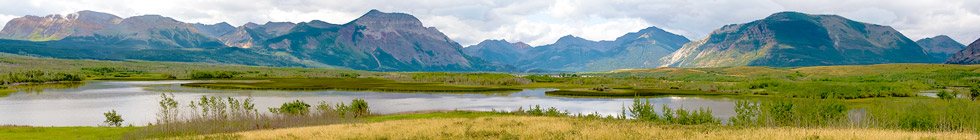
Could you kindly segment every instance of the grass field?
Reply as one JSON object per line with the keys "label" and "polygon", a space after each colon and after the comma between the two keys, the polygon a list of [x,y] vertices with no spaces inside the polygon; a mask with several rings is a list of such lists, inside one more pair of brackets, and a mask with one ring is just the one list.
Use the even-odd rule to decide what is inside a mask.
{"label": "grass field", "polygon": [[726,95],[738,95],[733,93],[718,92],[704,91],[686,90],[672,89],[612,89],[612,91],[599,91],[587,89],[561,89],[563,90],[550,91],[546,92],[546,95],[563,96],[581,96],[585,97],[594,96],[617,97],[623,97],[646,96],[669,96],[673,95],[684,96],[703,96]]}
{"label": "grass field", "polygon": [[6,139],[10,140],[19,139],[40,139],[44,140],[46,139],[55,140],[78,139],[117,139],[122,138],[123,134],[131,131],[137,129],[137,127],[40,127],[18,126],[0,126],[0,139]]}
{"label": "grass field", "polygon": [[305,127],[270,130],[263,130],[193,137],[190,138],[221,139],[584,139],[594,138],[599,139],[975,139],[980,138],[976,133],[899,131],[895,130],[863,129],[809,128],[787,128],[782,127],[768,128],[764,127],[756,128],[742,128],[702,125],[667,125],[649,122],[625,120],[611,120],[553,117],[509,116],[485,116],[483,117],[459,117],[404,119],[376,122]]}

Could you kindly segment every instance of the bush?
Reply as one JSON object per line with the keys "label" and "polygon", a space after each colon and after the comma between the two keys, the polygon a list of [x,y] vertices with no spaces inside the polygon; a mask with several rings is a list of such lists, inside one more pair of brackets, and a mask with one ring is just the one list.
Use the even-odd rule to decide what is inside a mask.
{"label": "bush", "polygon": [[955,97],[955,95],[951,94],[947,91],[945,89],[941,89],[937,94],[938,98],[943,99],[949,100],[950,99],[954,99]]}
{"label": "bush", "polygon": [[[454,73],[432,72],[427,72],[425,73],[412,73],[407,76],[408,79],[394,79],[402,81],[425,82],[437,82],[449,84],[462,85],[483,85],[490,86],[501,85],[505,86],[516,85],[521,85],[530,84],[531,81],[523,78],[519,78],[509,74],[481,73]],[[395,77],[398,78],[407,78],[405,77]]]}
{"label": "bush", "polygon": [[976,100],[977,97],[980,97],[980,85],[975,85],[970,88],[970,94],[971,100]]}
{"label": "bush", "polygon": [[361,75],[358,73],[341,73],[336,77],[347,78],[357,78]]}
{"label": "bush", "polygon": [[590,90],[597,91],[612,91],[612,88],[608,87],[604,85],[599,85],[601,86],[597,87],[590,88]]}
{"label": "bush", "polygon": [[192,73],[191,74],[191,78],[196,79],[226,79],[233,78],[237,75],[242,74],[242,72],[234,71],[196,71]]}
{"label": "bush", "polygon": [[[649,99],[645,100],[642,100],[635,98],[632,105],[628,108],[623,110],[628,110],[630,116],[637,120],[654,121],[673,124],[683,124],[687,125],[696,124],[718,124],[721,122],[712,115],[710,109],[699,108],[698,110],[689,111],[682,107],[675,110],[665,105],[662,106],[662,114],[658,115],[654,109],[654,104],[650,103]],[[626,116],[626,111],[625,113],[621,116]]]}
{"label": "bush", "polygon": [[337,104],[336,106],[336,110],[339,115],[344,116],[348,114],[354,115],[355,119],[357,117],[365,116],[370,114],[370,110],[368,105],[367,102],[362,99],[353,99],[350,106],[348,106],[342,103]]}
{"label": "bush", "polygon": [[627,109],[624,106],[624,110],[628,110],[630,112],[629,116],[639,120],[660,120],[660,118],[656,112],[654,110],[654,106],[648,99],[644,101],[640,101],[640,99],[639,98],[635,98],[631,107]]}
{"label": "bush", "polygon": [[104,115],[106,119],[104,122],[105,123],[109,126],[113,126],[118,127],[122,125],[121,123],[124,121],[121,117],[120,114],[119,116],[115,110],[111,110],[111,111],[104,113]]}
{"label": "bush", "polygon": [[312,106],[300,100],[294,100],[296,101],[285,103],[283,103],[280,108],[269,108],[270,112],[277,114],[296,115],[305,115],[309,114],[309,108]]}
{"label": "bush", "polygon": [[76,74],[68,73],[49,73],[41,71],[28,71],[24,72],[9,72],[5,79],[0,79],[0,84],[5,83],[37,83],[48,82],[69,81],[80,81],[84,80],[84,76]]}

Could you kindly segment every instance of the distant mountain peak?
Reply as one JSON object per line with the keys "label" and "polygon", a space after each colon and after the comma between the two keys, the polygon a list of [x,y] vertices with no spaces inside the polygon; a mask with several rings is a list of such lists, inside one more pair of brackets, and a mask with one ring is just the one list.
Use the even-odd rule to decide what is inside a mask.
{"label": "distant mountain peak", "polygon": [[261,26],[261,25],[251,22],[247,22],[246,24],[242,25],[242,26],[246,28],[251,28],[249,29],[253,28],[256,28],[260,26]]}
{"label": "distant mountain peak", "polygon": [[395,27],[423,27],[421,21],[414,16],[408,14],[402,13],[387,13],[376,10],[372,10],[351,22],[351,23],[362,25],[378,27],[388,26]]}
{"label": "distant mountain peak", "polygon": [[570,34],[565,36],[564,36],[558,39],[556,42],[560,42],[575,41],[589,41],[583,38],[579,37],[578,37]]}
{"label": "distant mountain peak", "polygon": [[965,48],[965,46],[945,35],[940,35],[933,37],[921,39],[915,42],[925,50],[929,55],[933,57],[936,63],[940,63],[945,61],[958,52],[959,52]]}
{"label": "distant mountain peak", "polygon": [[517,43],[512,43],[514,46],[520,49],[526,49],[531,47],[530,45],[523,42],[515,42]]}
{"label": "distant mountain peak", "polygon": [[953,39],[946,35],[939,35],[934,37],[928,38],[927,39],[943,40],[953,40]]}
{"label": "distant mountain peak", "polygon": [[214,25],[227,26],[232,26],[232,25],[226,22],[222,22],[218,23],[214,24]]}

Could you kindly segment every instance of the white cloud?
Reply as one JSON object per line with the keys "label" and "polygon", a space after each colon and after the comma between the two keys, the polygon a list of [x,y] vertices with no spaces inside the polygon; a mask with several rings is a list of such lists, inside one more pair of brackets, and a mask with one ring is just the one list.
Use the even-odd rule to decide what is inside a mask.
{"label": "white cloud", "polygon": [[980,13],[980,0],[933,0],[929,1],[915,0],[617,0],[605,1],[583,0],[542,0],[532,1],[510,0],[472,0],[468,1],[448,0],[259,0],[246,1],[232,0],[177,0],[155,1],[91,0],[0,0],[4,8],[0,10],[0,22],[5,22],[15,17],[31,15],[65,14],[81,10],[103,11],[124,17],[148,14],[159,14],[187,22],[214,23],[225,21],[237,26],[249,22],[263,23],[267,21],[279,21],[302,22],[316,19],[338,24],[349,22],[371,9],[377,9],[387,12],[400,12],[412,14],[420,18],[426,26],[436,27],[464,46],[474,44],[485,39],[506,39],[510,41],[522,41],[535,45],[550,44],[562,36],[570,34],[593,40],[610,40],[621,35],[651,26],[656,26],[694,40],[702,38],[715,29],[727,24],[738,24],[760,19],[778,11],[797,11],[814,14],[836,14],[859,21],[892,26],[914,40],[942,34],[948,35],[966,45],[980,37]]}

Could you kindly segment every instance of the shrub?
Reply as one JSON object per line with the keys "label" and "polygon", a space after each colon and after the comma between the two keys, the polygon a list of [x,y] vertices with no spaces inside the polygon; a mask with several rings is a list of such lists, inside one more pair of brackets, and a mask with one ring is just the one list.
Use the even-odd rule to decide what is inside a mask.
{"label": "shrub", "polygon": [[109,126],[113,126],[118,127],[122,125],[121,123],[124,121],[121,117],[120,114],[119,116],[115,110],[112,110],[105,113],[104,114],[104,115],[106,119],[104,122],[105,123]]}
{"label": "shrub", "polygon": [[975,85],[970,88],[970,94],[971,100],[976,100],[977,97],[980,97],[980,85]]}
{"label": "shrub", "polygon": [[346,78],[357,78],[361,75],[358,73],[341,73],[337,75],[339,76],[337,77]]}
{"label": "shrub", "polygon": [[623,110],[628,110],[630,113],[630,117],[632,117],[639,120],[660,120],[660,118],[656,112],[654,110],[654,106],[648,99],[644,101],[640,101],[640,99],[639,98],[635,98],[630,108]]}
{"label": "shrub", "polygon": [[599,85],[601,86],[597,87],[590,88],[590,90],[597,91],[612,91],[612,88],[608,87],[604,85]]}
{"label": "shrub", "polygon": [[367,102],[362,99],[353,99],[350,106],[348,106],[342,103],[337,104],[336,106],[336,110],[339,115],[343,116],[349,114],[354,115],[354,117],[358,117],[365,116],[370,114],[370,110],[368,105]]}
{"label": "shrub", "polygon": [[[712,115],[710,109],[699,108],[698,110],[689,111],[682,107],[675,110],[665,105],[662,106],[662,114],[658,115],[654,109],[654,104],[650,103],[649,99],[645,100],[641,100],[635,97],[633,105],[624,110],[628,110],[630,116],[637,120],[656,121],[673,124],[717,124],[721,122]],[[621,116],[625,116],[626,112]]]}
{"label": "shrub", "polygon": [[944,89],[940,90],[937,94],[937,96],[941,99],[945,99],[947,100],[955,98],[955,95],[951,94],[947,91]]}
{"label": "shrub", "polygon": [[170,94],[170,96],[167,96],[167,94],[161,93],[161,100],[158,102],[161,108],[157,115],[158,115],[158,119],[157,122],[158,124],[175,122],[177,121],[179,116],[178,103],[174,98],[173,94]]}
{"label": "shrub", "polygon": [[280,108],[269,108],[269,111],[273,113],[279,114],[294,115],[306,115],[309,113],[311,105],[299,100],[294,100],[296,101],[285,103],[283,103]]}
{"label": "shrub", "polygon": [[242,74],[242,72],[234,71],[196,71],[192,73],[191,74],[191,78],[196,79],[227,79],[235,77],[237,75]]}

